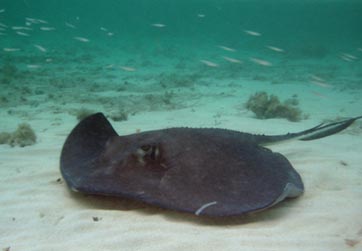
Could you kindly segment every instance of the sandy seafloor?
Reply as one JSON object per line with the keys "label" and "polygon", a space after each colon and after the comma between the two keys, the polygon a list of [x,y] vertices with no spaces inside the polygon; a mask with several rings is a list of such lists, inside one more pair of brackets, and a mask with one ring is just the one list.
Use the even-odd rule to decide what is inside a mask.
{"label": "sandy seafloor", "polygon": [[[334,136],[310,142],[292,142],[271,146],[272,150],[283,153],[302,176],[307,191],[300,198],[283,202],[267,211],[246,217],[208,218],[161,209],[127,200],[77,195],[69,191],[59,172],[59,157],[62,146],[69,132],[77,123],[76,112],[82,108],[103,112],[107,115],[123,112],[129,115],[126,121],[111,121],[120,135],[155,129],[180,126],[197,127],[217,127],[255,133],[280,134],[307,129],[322,122],[361,115],[362,99],[362,50],[357,47],[335,49],[318,55],[318,49],[299,53],[278,52],[265,48],[253,51],[233,46],[237,52],[227,51],[218,46],[229,46],[212,41],[200,47],[189,41],[152,39],[148,43],[114,42],[112,36],[96,42],[92,38],[88,43],[73,39],[77,32],[67,34],[62,48],[48,41],[38,32],[37,38],[17,37],[10,31],[1,42],[3,48],[19,48],[19,51],[1,51],[1,87],[0,131],[13,131],[19,123],[28,122],[37,133],[37,144],[23,148],[0,145],[0,249],[6,250],[231,250],[362,250],[362,122],[358,121],[348,129]],[[258,90],[277,95],[282,101],[295,95],[306,118],[297,123],[280,118],[261,120],[245,108],[245,103]],[[254,57],[269,61],[271,66],[260,65],[249,59]],[[222,56],[238,59],[243,63],[227,62]],[[206,66],[201,60],[216,62],[217,67]],[[47,51],[42,51],[33,44],[42,45]]]}

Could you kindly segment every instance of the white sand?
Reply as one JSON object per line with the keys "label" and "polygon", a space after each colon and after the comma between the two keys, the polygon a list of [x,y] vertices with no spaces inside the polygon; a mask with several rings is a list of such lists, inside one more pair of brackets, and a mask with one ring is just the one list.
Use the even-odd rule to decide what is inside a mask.
{"label": "white sand", "polygon": [[[67,135],[77,122],[73,116],[61,114],[57,115],[44,113],[30,122],[38,133],[38,143],[32,146],[23,148],[0,145],[0,247],[4,250],[9,247],[11,251],[24,250],[173,250],[316,250],[360,250],[362,243],[362,172],[361,159],[362,147],[361,134],[353,135],[352,130],[327,138],[310,142],[292,142],[272,147],[273,151],[283,152],[303,178],[306,189],[305,194],[297,199],[284,202],[271,209],[253,216],[218,219],[197,217],[193,215],[160,209],[126,200],[94,197],[86,197],[69,192],[64,182],[56,182],[61,176],[59,170],[59,156],[62,145]],[[292,123],[282,119],[260,120],[254,119],[250,112],[236,113],[237,97],[223,99],[224,107],[218,107],[208,98],[203,99],[198,107],[193,110],[189,108],[170,112],[153,112],[132,116],[128,121],[113,123],[120,134],[132,133],[138,128],[144,131],[149,129],[183,125],[194,126],[215,126],[252,132],[275,134],[301,130],[319,123],[324,118],[332,118],[333,111],[329,111],[319,117],[310,109],[313,118],[297,123]],[[8,118],[7,128],[15,126],[17,122],[3,112],[2,117]],[[316,99],[319,105],[327,109],[330,105]],[[357,111],[349,110],[348,117]]]}

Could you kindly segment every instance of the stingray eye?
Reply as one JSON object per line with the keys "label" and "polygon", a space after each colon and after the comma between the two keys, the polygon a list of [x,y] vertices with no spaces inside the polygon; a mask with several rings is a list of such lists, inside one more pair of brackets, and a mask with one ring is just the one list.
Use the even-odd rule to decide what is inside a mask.
{"label": "stingray eye", "polygon": [[145,152],[147,152],[151,149],[151,145],[143,145],[139,148]]}
{"label": "stingray eye", "polygon": [[150,150],[148,151],[149,155],[149,158],[152,160],[157,160],[157,159],[159,156],[159,150],[158,146],[152,146]]}
{"label": "stingray eye", "polygon": [[150,145],[146,144],[148,145],[142,145],[137,151],[137,153],[138,157],[142,159],[142,163],[144,161],[154,161],[158,159],[159,157],[159,152],[160,154],[159,147],[156,145]]}

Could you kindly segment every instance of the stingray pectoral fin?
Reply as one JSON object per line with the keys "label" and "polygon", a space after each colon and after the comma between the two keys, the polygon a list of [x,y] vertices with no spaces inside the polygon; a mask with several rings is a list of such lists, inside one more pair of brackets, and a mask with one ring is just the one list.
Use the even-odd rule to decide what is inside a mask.
{"label": "stingray pectoral fin", "polygon": [[79,189],[79,187],[82,183],[82,179],[90,172],[89,168],[91,167],[93,162],[98,159],[101,154],[104,150],[109,139],[118,135],[104,115],[101,113],[96,113],[82,120],[71,132],[65,142],[61,153],[60,162],[60,166],[61,172],[65,180],[71,189],[75,191]]}
{"label": "stingray pectoral fin", "polygon": [[287,183],[284,188],[283,192],[282,193],[275,201],[271,206],[272,206],[282,201],[287,198],[294,198],[299,196],[304,193],[304,189],[303,187],[299,187],[292,183]]}
{"label": "stingray pectoral fin", "polygon": [[337,133],[347,128],[357,120],[362,118],[362,116],[352,118],[341,121],[325,124],[323,123],[307,130],[300,132],[294,133],[290,133],[283,135],[277,135],[273,136],[261,135],[257,137],[259,137],[257,140],[259,144],[264,145],[268,145],[290,140],[299,140],[306,141],[318,139],[332,135]]}

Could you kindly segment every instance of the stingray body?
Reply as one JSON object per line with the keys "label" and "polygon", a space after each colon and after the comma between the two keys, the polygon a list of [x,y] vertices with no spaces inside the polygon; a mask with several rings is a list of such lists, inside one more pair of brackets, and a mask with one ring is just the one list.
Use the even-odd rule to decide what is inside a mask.
{"label": "stingray body", "polygon": [[72,190],[88,194],[125,197],[166,208],[193,213],[197,215],[222,216],[239,215],[266,209],[289,197],[297,197],[303,193],[304,187],[300,176],[285,157],[262,146],[267,144],[295,138],[303,140],[310,140],[328,136],[344,129],[360,117],[317,127],[298,133],[275,136],[256,135],[229,130],[217,129],[174,128],[151,131],[123,136],[118,135],[103,114],[97,113],[82,120],[69,135],[62,149],[60,165],[62,174],[67,184]]}

